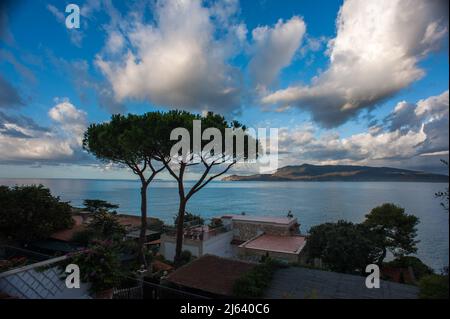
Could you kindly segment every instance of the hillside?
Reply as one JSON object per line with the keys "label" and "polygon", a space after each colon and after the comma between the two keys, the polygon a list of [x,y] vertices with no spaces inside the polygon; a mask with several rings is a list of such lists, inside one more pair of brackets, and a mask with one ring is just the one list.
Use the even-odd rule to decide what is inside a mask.
{"label": "hillside", "polygon": [[221,179],[224,181],[393,181],[426,182],[448,182],[450,178],[446,175],[442,175],[417,171],[385,167],[354,166],[346,165],[326,165],[320,166],[316,165],[305,164],[297,166],[288,166],[278,169],[274,174],[258,174],[246,176],[232,175]]}

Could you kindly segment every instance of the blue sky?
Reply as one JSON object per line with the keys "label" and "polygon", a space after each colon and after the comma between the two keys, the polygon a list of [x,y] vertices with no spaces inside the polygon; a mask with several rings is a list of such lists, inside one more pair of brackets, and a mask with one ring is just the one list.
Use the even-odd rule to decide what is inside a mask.
{"label": "blue sky", "polygon": [[[333,1],[236,1],[109,1],[105,0],[55,1],[36,0],[12,2],[1,7],[0,48],[0,177],[41,177],[132,178],[129,172],[98,162],[80,149],[80,136],[88,123],[107,121],[113,113],[141,113],[157,109],[181,108],[195,112],[210,110],[222,113],[229,119],[236,119],[252,127],[278,127],[282,133],[278,144],[284,155],[280,159],[280,165],[308,163],[383,165],[442,172],[439,158],[448,158],[448,19],[446,1]],[[65,25],[65,7],[70,2],[81,7],[80,28],[68,30]]]}

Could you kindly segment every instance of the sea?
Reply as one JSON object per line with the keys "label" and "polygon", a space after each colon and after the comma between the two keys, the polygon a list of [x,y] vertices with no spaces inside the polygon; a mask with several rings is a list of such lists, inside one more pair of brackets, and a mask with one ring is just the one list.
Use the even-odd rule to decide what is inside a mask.
{"label": "sea", "polygon": [[[449,214],[440,205],[440,201],[433,195],[438,191],[443,190],[449,185],[444,183],[393,182],[261,182],[239,181],[214,181],[192,197],[187,206],[187,211],[200,215],[206,219],[227,214],[242,214],[260,216],[286,216],[289,211],[299,220],[301,233],[307,233],[312,226],[327,222],[345,220],[357,223],[362,221],[372,208],[387,202],[402,206],[407,213],[419,217],[417,255],[423,262],[438,271],[449,264]],[[41,184],[49,188],[53,194],[77,207],[82,207],[83,199],[101,199],[119,205],[118,212],[135,215],[140,215],[140,206],[139,181],[131,180],[58,179],[0,179],[0,185],[20,185]],[[178,205],[177,185],[171,181],[154,181],[148,189],[148,215],[160,219],[169,224],[173,224]],[[192,182],[186,182],[188,189]]]}

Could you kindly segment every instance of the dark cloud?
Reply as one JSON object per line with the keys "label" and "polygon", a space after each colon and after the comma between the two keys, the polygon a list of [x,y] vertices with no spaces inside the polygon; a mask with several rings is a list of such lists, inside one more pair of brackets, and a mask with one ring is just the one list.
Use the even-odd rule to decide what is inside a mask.
{"label": "dark cloud", "polygon": [[0,108],[11,108],[24,105],[24,102],[17,90],[1,75],[0,76]]}

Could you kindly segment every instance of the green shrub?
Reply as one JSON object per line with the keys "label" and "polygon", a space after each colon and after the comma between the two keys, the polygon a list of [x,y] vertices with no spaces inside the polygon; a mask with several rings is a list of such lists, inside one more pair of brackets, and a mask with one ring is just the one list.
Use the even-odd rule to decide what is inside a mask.
{"label": "green shrub", "polygon": [[438,275],[434,274],[425,276],[421,279],[419,283],[420,293],[420,298],[425,299],[449,299],[449,280],[448,275]]}
{"label": "green shrub", "polygon": [[69,203],[61,201],[59,197],[52,196],[50,190],[42,185],[32,185],[30,186],[16,186],[14,187],[0,186],[0,233],[6,238],[27,242],[31,242],[37,240],[46,238],[56,231],[72,227],[73,221],[71,214],[71,208]]}
{"label": "green shrub", "polygon": [[119,253],[116,246],[110,241],[95,241],[86,251],[73,254],[71,263],[78,265],[80,269],[81,281],[91,284],[91,292],[98,292],[115,287],[120,283],[123,278],[123,274],[119,257]]}
{"label": "green shrub", "polygon": [[233,296],[240,298],[258,298],[262,296],[265,290],[271,281],[274,272],[277,267],[276,263],[271,260],[268,257],[264,262],[256,266],[251,270],[243,275],[242,277],[235,281],[233,288]]}

